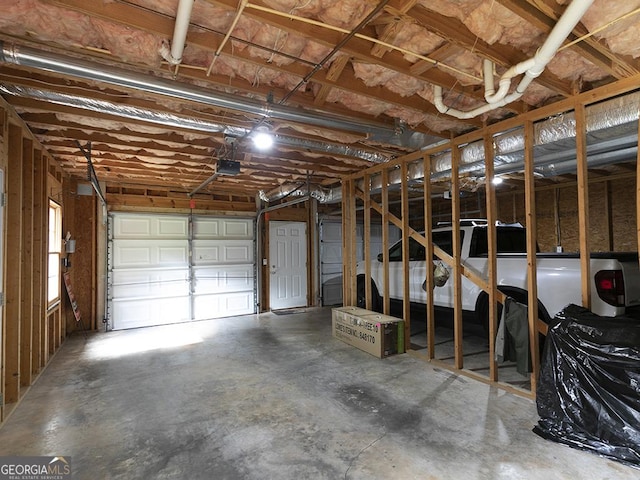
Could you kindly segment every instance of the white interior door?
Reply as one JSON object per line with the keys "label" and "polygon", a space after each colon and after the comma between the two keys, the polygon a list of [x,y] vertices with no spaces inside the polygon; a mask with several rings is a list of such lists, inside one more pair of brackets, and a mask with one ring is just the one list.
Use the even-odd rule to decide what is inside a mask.
{"label": "white interior door", "polygon": [[293,222],[271,221],[269,225],[269,260],[270,282],[270,308],[274,310],[286,308],[303,307],[307,306],[307,245],[306,222]]}

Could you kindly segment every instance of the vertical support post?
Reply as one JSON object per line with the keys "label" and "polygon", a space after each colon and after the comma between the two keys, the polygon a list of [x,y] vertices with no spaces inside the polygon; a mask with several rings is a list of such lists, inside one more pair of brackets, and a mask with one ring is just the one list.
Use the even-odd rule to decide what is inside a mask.
{"label": "vertical support post", "polygon": [[591,308],[590,264],[589,221],[588,176],[586,142],[586,131],[585,108],[583,104],[577,104],[575,109],[576,127],[576,145],[577,167],[578,199],[578,208],[580,243],[581,280],[582,290],[582,306],[588,309]]}
{"label": "vertical support post", "polygon": [[[7,112],[0,104],[0,162],[2,162],[2,171],[0,175],[0,193],[5,194],[5,176],[6,172],[4,168],[7,160],[7,154],[6,147],[8,140],[8,121]],[[4,311],[5,306],[0,304],[0,394],[4,399],[5,395],[5,349],[6,327],[6,315]],[[4,296],[6,293],[6,274],[4,267],[6,260],[5,246],[6,238],[4,225],[6,220],[4,205],[0,207],[0,213],[2,220],[2,228],[0,228],[0,290]],[[4,402],[0,402],[0,422],[5,421],[5,411]]]}
{"label": "vertical support post", "polygon": [[370,241],[371,237],[371,208],[370,185],[370,174],[364,174],[364,220],[363,218],[364,225],[363,240],[364,238],[364,254],[365,276],[365,286],[366,308],[370,310],[372,306],[371,270],[371,245]]}
{"label": "vertical support post", "polygon": [[454,279],[454,358],[455,366],[458,370],[463,368],[463,338],[462,305],[461,252],[460,217],[460,195],[459,176],[460,150],[457,144],[452,144],[451,159],[451,189],[452,211],[452,240],[454,267],[453,269]]}
{"label": "vertical support post", "polygon": [[308,245],[309,259],[309,283],[310,287],[308,291],[310,306],[319,306],[321,297],[320,274],[319,267],[320,263],[319,256],[319,245],[317,241],[319,237],[318,206],[317,198],[309,197],[309,199],[305,204],[307,208],[308,215],[307,220],[309,227]]}
{"label": "vertical support post", "polygon": [[489,354],[489,376],[492,381],[498,381],[498,370],[495,358],[495,343],[497,328],[497,263],[496,259],[497,253],[497,248],[496,225],[497,219],[496,190],[494,182],[494,148],[493,137],[485,134],[484,141],[485,171],[485,205],[488,223],[487,228],[488,256],[488,281],[489,289],[487,314],[488,312]]}
{"label": "vertical support post", "polygon": [[390,312],[389,283],[390,279],[389,274],[389,257],[388,253],[389,249],[389,210],[388,187],[388,169],[383,169],[381,174],[382,184],[381,194],[382,208],[382,223],[383,257],[383,275],[384,279],[383,294],[383,313],[389,316]]}
{"label": "vertical support post", "polygon": [[351,179],[348,183],[348,188],[349,194],[348,201],[349,213],[348,218],[350,223],[349,227],[350,241],[348,245],[349,252],[348,256],[350,260],[350,266],[349,268],[350,276],[349,275],[351,295],[352,305],[357,305],[357,299],[357,248],[358,237],[357,232],[357,216],[356,205],[355,184],[355,180]]}
{"label": "vertical support post", "polygon": [[403,315],[406,343],[410,344],[411,329],[410,294],[410,270],[409,266],[410,258],[410,232],[409,211],[408,184],[407,180],[408,172],[407,162],[402,162],[401,167],[401,204],[402,226],[402,245],[403,283]]}
{"label": "vertical support post", "polygon": [[7,232],[11,232],[6,238],[5,272],[7,272],[6,284],[6,295],[4,345],[5,362],[4,367],[4,404],[13,403],[19,401],[20,391],[20,354],[21,312],[22,240],[22,131],[20,127],[9,124],[8,150],[6,220]]}
{"label": "vertical support post", "polygon": [[556,246],[561,246],[562,244],[561,228],[560,219],[560,189],[556,186],[553,191],[554,191],[554,214],[555,228]]}
{"label": "vertical support post", "polygon": [[189,308],[188,317],[190,321],[195,320],[195,281],[196,283],[195,274],[194,249],[194,223],[193,212],[190,208],[190,212],[188,216],[188,221],[187,244],[188,248],[187,252],[188,270],[188,278],[187,278],[189,294]]}
{"label": "vertical support post", "polygon": [[[636,170],[636,219],[637,241],[637,248],[640,252],[640,148],[637,149]],[[640,140],[640,120],[638,123],[638,137]],[[639,265],[640,263],[640,256],[639,258]]]}
{"label": "vertical support post", "polygon": [[354,305],[351,288],[351,261],[350,254],[351,250],[349,246],[352,240],[351,235],[352,235],[350,217],[351,209],[349,208],[350,180],[343,180],[342,185],[342,243],[343,273],[343,305]]}
{"label": "vertical support post", "polygon": [[33,315],[34,308],[33,287],[33,238],[34,172],[33,141],[26,138],[23,139],[22,156],[22,227],[21,280],[20,359],[20,386],[25,387],[31,385],[32,381]]}
{"label": "vertical support post", "polygon": [[426,291],[427,295],[426,318],[427,350],[428,359],[435,359],[435,314],[433,300],[433,292],[434,284],[432,263],[434,254],[432,235],[432,204],[431,197],[432,191],[430,179],[431,167],[431,157],[425,154],[423,157],[424,185],[424,230],[425,238],[427,242],[425,252],[426,274]]}
{"label": "vertical support post", "polygon": [[540,362],[539,356],[537,324],[538,320],[537,275],[536,253],[537,249],[537,233],[535,199],[534,166],[534,129],[532,121],[526,121],[524,125],[525,145],[525,198],[526,220],[527,261],[528,293],[528,317],[530,348],[532,362],[531,385],[532,395],[536,393]]}
{"label": "vertical support post", "polygon": [[603,203],[604,213],[604,222],[606,226],[607,251],[612,252],[614,251],[614,240],[612,224],[611,205],[611,190],[609,181],[604,181]]}
{"label": "vertical support post", "polygon": [[48,205],[46,195],[46,178],[45,161],[41,150],[36,150],[34,156],[34,205],[33,228],[33,268],[32,272],[33,282],[33,340],[32,373],[37,374],[44,365],[43,344],[44,329],[46,324],[46,285],[47,269],[46,265],[47,253],[46,225],[48,214]]}

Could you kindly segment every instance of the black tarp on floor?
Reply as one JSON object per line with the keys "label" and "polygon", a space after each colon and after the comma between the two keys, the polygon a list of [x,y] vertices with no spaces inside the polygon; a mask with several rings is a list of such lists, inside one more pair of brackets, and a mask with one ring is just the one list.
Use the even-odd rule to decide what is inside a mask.
{"label": "black tarp on floor", "polygon": [[541,419],[533,431],[545,438],[577,448],[590,451],[635,467],[640,468],[640,321],[632,318],[622,318],[600,317],[581,307],[570,305],[557,315],[551,323],[545,344],[537,393],[537,409]]}

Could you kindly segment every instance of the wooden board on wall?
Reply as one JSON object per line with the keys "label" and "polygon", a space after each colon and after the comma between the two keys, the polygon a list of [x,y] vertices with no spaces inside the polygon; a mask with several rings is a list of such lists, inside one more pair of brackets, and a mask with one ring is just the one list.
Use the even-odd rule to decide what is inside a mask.
{"label": "wooden board on wall", "polygon": [[34,310],[32,364],[32,373],[36,375],[45,364],[45,358],[43,354],[46,319],[46,290],[47,284],[45,280],[47,273],[47,257],[46,253],[47,243],[48,202],[46,196],[46,159],[39,148],[34,151],[34,226],[33,230],[34,240],[32,277],[33,283],[33,306]]}
{"label": "wooden board on wall", "polygon": [[13,403],[18,401],[20,393],[20,344],[21,294],[22,216],[22,128],[9,124],[7,183],[6,222],[7,232],[11,232],[6,238],[6,245],[5,270],[6,300],[4,324],[4,356],[5,360],[4,369],[4,403]]}
{"label": "wooden board on wall", "polygon": [[35,187],[34,178],[34,163],[33,140],[25,138],[23,139],[22,178],[22,249],[21,260],[22,264],[21,283],[21,289],[20,350],[20,383],[22,387],[28,386],[32,383],[33,331],[34,319],[33,314],[34,310],[33,291],[33,219]]}

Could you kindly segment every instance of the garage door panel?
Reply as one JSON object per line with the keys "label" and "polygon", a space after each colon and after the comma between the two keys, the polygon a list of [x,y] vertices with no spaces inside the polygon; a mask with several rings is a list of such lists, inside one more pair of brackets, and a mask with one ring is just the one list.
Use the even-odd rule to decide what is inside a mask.
{"label": "garage door panel", "polygon": [[113,272],[113,294],[115,298],[127,299],[145,297],[159,297],[177,295],[189,295],[189,272],[187,268],[182,269],[166,270],[119,270]]}
{"label": "garage door panel", "polygon": [[194,296],[194,315],[196,320],[200,320],[214,318],[218,318],[237,315],[242,315],[254,313],[253,298],[253,292],[238,292],[230,294],[218,294],[198,295]]}
{"label": "garage door panel", "polygon": [[188,218],[177,218],[169,217],[160,219],[157,223],[157,236],[161,238],[171,237],[172,238],[185,238],[188,234]]}
{"label": "garage door panel", "polygon": [[117,318],[117,328],[122,329],[142,327],[153,325],[159,325],[189,321],[189,296],[177,297],[159,298],[153,299],[117,300],[113,302],[113,310],[114,318]]}
{"label": "garage door panel", "polygon": [[139,266],[148,266],[152,265],[152,253],[149,246],[136,244],[124,245],[120,244],[116,246],[114,253],[114,266],[115,268]]}
{"label": "garage door panel", "polygon": [[193,225],[194,229],[194,239],[216,239],[220,238],[231,239],[253,239],[253,227],[252,220],[246,219],[236,219],[214,218],[195,217]]}
{"label": "garage door panel", "polygon": [[114,269],[137,267],[154,267],[161,266],[165,267],[188,266],[188,241],[164,240],[119,240],[114,245],[113,265]]}
{"label": "garage door panel", "polygon": [[110,269],[110,313],[114,329],[122,329],[255,313],[255,273],[253,219],[196,216],[192,218],[192,239],[189,238],[189,216],[116,212],[111,216]]}
{"label": "garage door panel", "polygon": [[114,238],[120,239],[151,238],[161,238],[165,239],[174,238],[181,238],[186,239],[188,235],[188,218],[183,216],[159,216],[135,214],[118,214],[114,219],[114,227],[113,232]]}
{"label": "garage door panel", "polygon": [[188,252],[186,247],[179,246],[162,246],[158,248],[158,263],[164,265],[182,265],[187,263]]}
{"label": "garage door panel", "polygon": [[324,265],[323,263],[323,275],[327,277],[328,278],[332,276],[341,275],[342,275],[342,264],[329,264],[325,263]]}
{"label": "garage door panel", "polygon": [[[320,225],[320,246],[322,301],[323,305],[333,305],[342,303],[342,222],[336,219],[323,219]],[[384,230],[382,225],[373,223],[369,227],[368,239],[370,246],[370,256],[373,261],[382,250],[382,235]],[[355,229],[356,233],[356,258],[359,262],[364,259],[364,225],[358,224]],[[390,245],[400,238],[400,230],[391,224],[387,229]]]}
{"label": "garage door panel", "polygon": [[241,266],[223,267],[197,267],[194,269],[195,289],[195,294],[208,293],[216,293],[240,291],[253,291],[254,279],[253,265],[239,265]]}
{"label": "garage door panel", "polygon": [[247,240],[193,240],[193,259],[195,265],[204,265],[242,263],[253,263],[254,255],[253,241]]}

